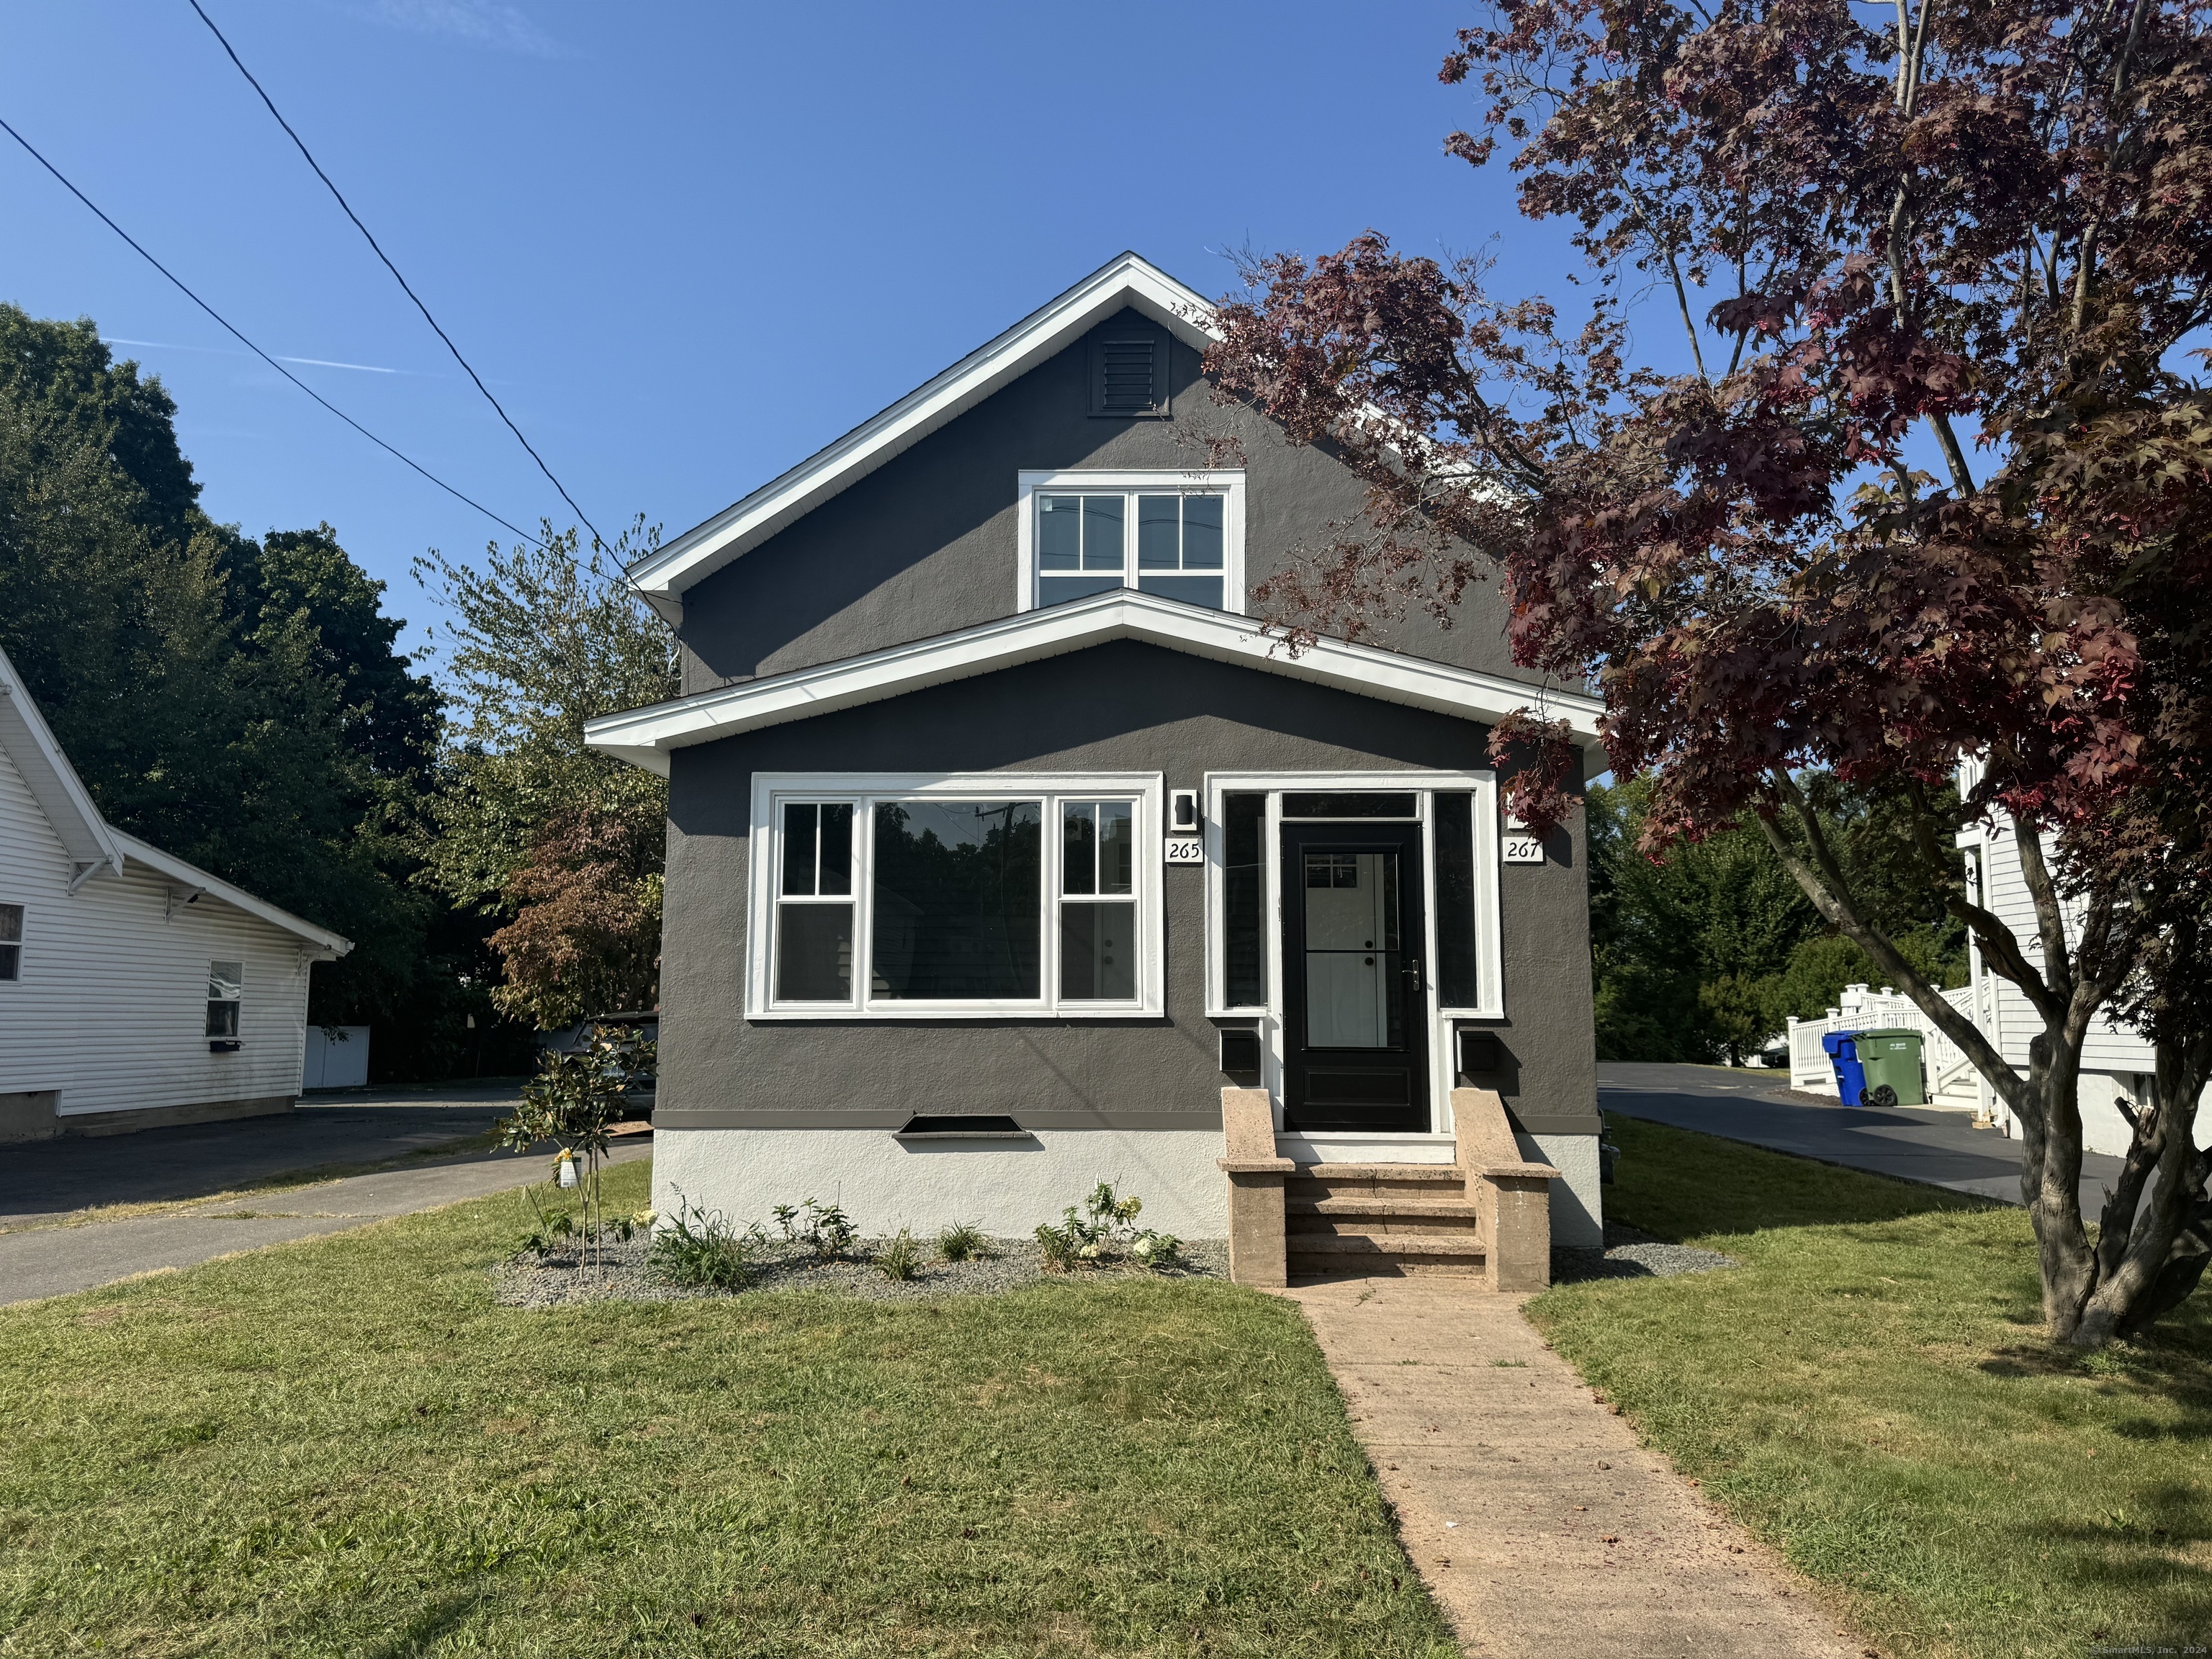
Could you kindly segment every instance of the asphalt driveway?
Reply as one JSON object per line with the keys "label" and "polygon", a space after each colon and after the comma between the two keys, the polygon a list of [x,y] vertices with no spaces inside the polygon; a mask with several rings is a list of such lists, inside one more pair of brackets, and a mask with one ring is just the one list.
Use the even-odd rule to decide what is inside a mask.
{"label": "asphalt driveway", "polygon": [[[2021,1146],[1992,1130],[1977,1130],[1962,1113],[1911,1108],[1877,1109],[1815,1104],[1789,1091],[1786,1075],[1695,1065],[1607,1063],[1598,1066],[1600,1109],[1813,1158],[2019,1204]],[[2085,1153],[2080,1192],[2085,1216],[2094,1221],[2123,1164],[2118,1158]]]}
{"label": "asphalt driveway", "polygon": [[380,1091],[309,1097],[290,1114],[89,1138],[70,1138],[8,1146],[3,1152],[9,1178],[0,1185],[0,1230],[39,1224],[100,1206],[185,1200],[247,1187],[282,1176],[339,1166],[374,1165],[483,1136],[512,1107],[520,1091],[511,1082],[428,1091]]}
{"label": "asphalt driveway", "polygon": [[[511,1109],[516,1092],[509,1085],[465,1089],[356,1094],[312,1098],[289,1115],[90,1139],[46,1141],[7,1148],[10,1180],[0,1194],[0,1304],[69,1293],[137,1274],[189,1267],[226,1254],[319,1236],[544,1180],[550,1167],[544,1150],[517,1154],[474,1145]],[[614,1162],[650,1157],[649,1137],[618,1142]],[[98,1216],[107,1206],[162,1206],[157,1212]],[[347,1176],[333,1170],[390,1165]]]}

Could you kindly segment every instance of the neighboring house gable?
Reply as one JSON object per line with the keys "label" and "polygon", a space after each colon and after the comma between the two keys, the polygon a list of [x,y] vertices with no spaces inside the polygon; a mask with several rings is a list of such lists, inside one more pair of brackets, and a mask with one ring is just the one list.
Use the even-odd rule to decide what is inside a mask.
{"label": "neighboring house gable", "polygon": [[299,1093],[310,967],[344,954],[349,942],[108,825],[103,820],[4,654],[0,653],[0,933],[12,934],[13,951],[0,951],[0,1139],[59,1133],[90,1133],[288,1109]]}

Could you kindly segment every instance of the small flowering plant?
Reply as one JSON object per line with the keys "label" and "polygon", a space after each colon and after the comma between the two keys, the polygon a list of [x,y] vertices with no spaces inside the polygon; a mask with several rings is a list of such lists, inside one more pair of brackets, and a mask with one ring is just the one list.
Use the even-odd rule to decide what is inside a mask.
{"label": "small flowering plant", "polygon": [[1112,1183],[1101,1182],[1080,1206],[1068,1206],[1060,1224],[1041,1223],[1036,1233],[1046,1273],[1063,1273],[1079,1265],[1093,1264],[1114,1256],[1125,1255],[1149,1267],[1162,1266],[1173,1260],[1181,1246],[1171,1236],[1133,1228],[1133,1223],[1144,1206],[1137,1195],[1121,1196]]}

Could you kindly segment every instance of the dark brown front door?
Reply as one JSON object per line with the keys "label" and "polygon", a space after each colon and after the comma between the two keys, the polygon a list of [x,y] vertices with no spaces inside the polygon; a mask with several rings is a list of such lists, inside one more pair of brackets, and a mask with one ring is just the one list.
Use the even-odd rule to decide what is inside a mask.
{"label": "dark brown front door", "polygon": [[1413,823],[1294,823],[1282,829],[1285,1128],[1304,1130],[1424,1132],[1431,1127],[1428,1099],[1420,827]]}

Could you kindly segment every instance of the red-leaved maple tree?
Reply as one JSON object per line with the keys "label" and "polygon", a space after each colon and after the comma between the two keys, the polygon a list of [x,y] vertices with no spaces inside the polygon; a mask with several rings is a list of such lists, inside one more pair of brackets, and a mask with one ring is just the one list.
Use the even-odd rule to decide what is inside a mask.
{"label": "red-leaved maple tree", "polygon": [[[2154,0],[1899,0],[1887,8],[1831,0],[1528,0],[1462,33],[1443,77],[1474,88],[1484,120],[1447,146],[1476,167],[1509,161],[1527,216],[1565,219],[1598,275],[1586,313],[1491,295],[1483,264],[1401,257],[1372,233],[1330,257],[1261,258],[1217,315],[1216,395],[1249,399],[1298,441],[1334,446],[1368,484],[1366,517],[1262,595],[1287,630],[1357,635],[1378,614],[1418,604],[1449,617],[1471,581],[1499,582],[1522,665],[1602,690],[1612,766],[1654,778],[1646,854],[1750,816],[1816,905],[1967,1054],[2016,1116],[2051,1334],[2086,1346],[2138,1330],[2190,1294],[2212,1253],[2212,1212],[2193,1124],[2212,1056],[2212,853],[2206,848],[2212,707],[2212,398],[2193,373],[2212,302],[2212,6]],[[1925,873],[2040,1022],[2025,1070],[2014,1067],[1874,926],[1826,837],[1807,777],[1827,774],[1903,807]],[[2133,1109],[2133,1144],[2093,1237],[2079,1205],[2082,1048],[2100,1021],[2119,1018],[2156,1045],[2156,1090]],[[2034,926],[2019,935],[1957,882],[1956,830],[1978,818],[2012,839],[2033,900]],[[1492,750],[1521,757],[1515,810],[1541,823],[1568,811],[1562,733],[1528,714],[1498,728]],[[1677,329],[1675,362],[1640,360],[1623,305],[1638,298]],[[1965,762],[1969,787],[1954,809],[1945,789]]]}

